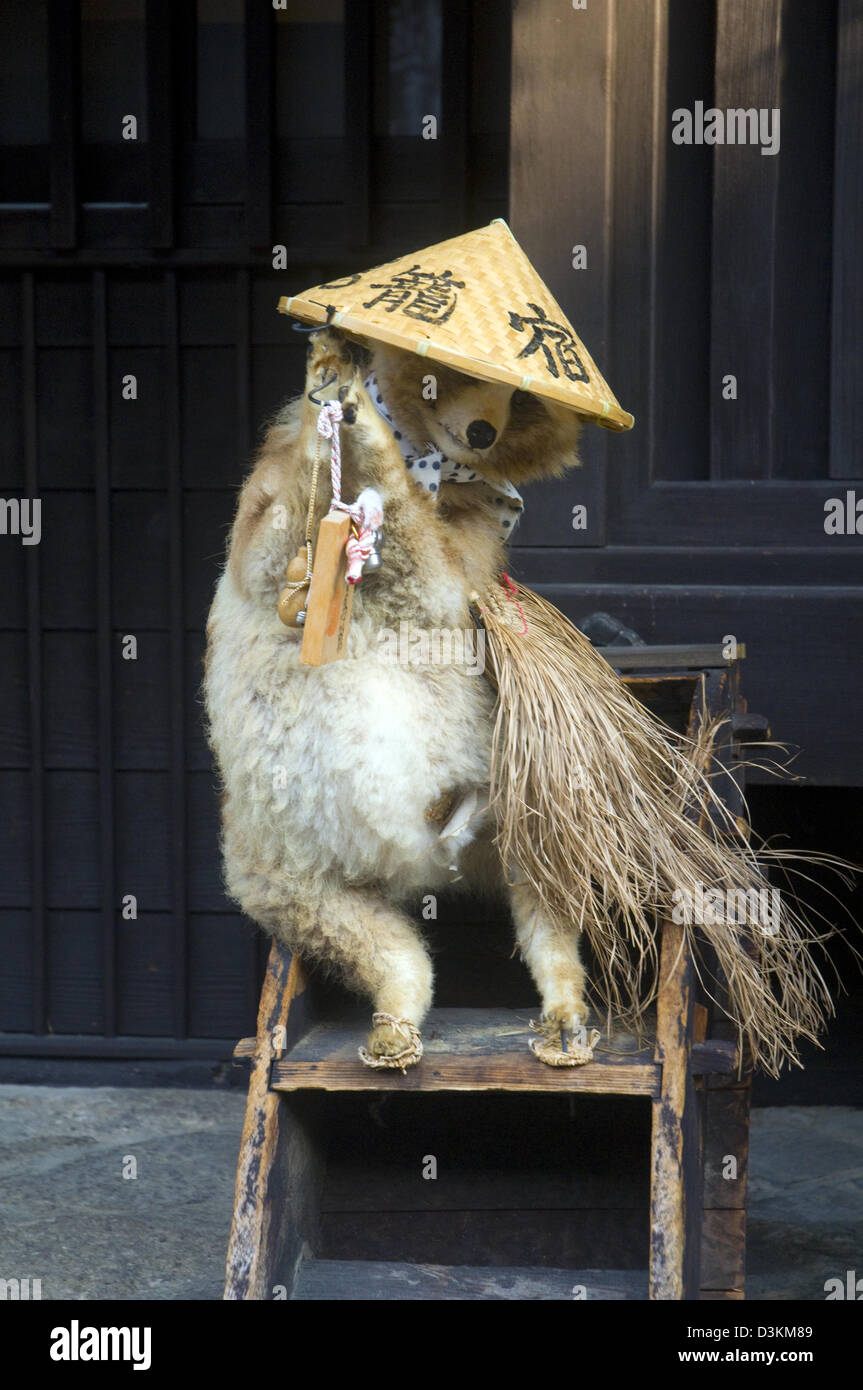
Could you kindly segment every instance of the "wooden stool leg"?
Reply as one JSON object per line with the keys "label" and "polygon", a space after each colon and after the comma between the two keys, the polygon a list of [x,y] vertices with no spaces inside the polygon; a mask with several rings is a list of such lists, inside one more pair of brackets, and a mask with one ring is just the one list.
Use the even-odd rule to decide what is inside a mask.
{"label": "wooden stool leg", "polygon": [[699,1248],[701,1217],[700,1101],[690,1069],[694,1025],[693,970],[682,927],[666,921],[663,928],[657,1013],[656,1060],[662,1064],[661,1095],[653,1101],[651,1169],[651,1221],[649,1295],[652,1300],[698,1299],[699,1284]]}
{"label": "wooden stool leg", "polygon": [[[701,1298],[712,1300],[739,1300],[744,1298],[745,1280],[745,1211],[748,1162],[751,1078],[747,1077],[741,1085],[720,1084],[720,1078],[710,1078],[705,1095],[706,1107],[704,1125],[704,1200],[701,1258]],[[721,1078],[725,1084],[733,1078]]]}
{"label": "wooden stool leg", "polygon": [[[295,1105],[270,1088],[271,1063],[289,1047],[306,1025],[307,1001],[306,981],[300,959],[274,943],[271,950],[259,1008],[256,1049],[252,1067],[236,1180],[234,1212],[227,1261],[224,1300],[260,1300],[291,1296],[296,1270],[304,1250],[314,1238],[318,1207],[319,1173],[315,1145]],[[275,1292],[281,1281],[285,1293]]]}

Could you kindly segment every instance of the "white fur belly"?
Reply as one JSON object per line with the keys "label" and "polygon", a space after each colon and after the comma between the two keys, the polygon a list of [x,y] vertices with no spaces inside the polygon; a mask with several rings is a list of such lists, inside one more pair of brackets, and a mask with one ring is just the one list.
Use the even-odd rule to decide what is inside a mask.
{"label": "white fur belly", "polygon": [[365,642],[363,655],[314,669],[299,666],[299,642],[286,642],[278,628],[260,630],[251,644],[241,636],[249,628],[230,612],[234,604],[216,605],[207,691],[213,741],[230,801],[230,815],[241,819],[245,839],[260,860],[288,868],[292,878],[336,874],[346,882],[386,881],[398,892],[439,886],[450,879],[450,866],[477,832],[480,815],[449,839],[440,840],[439,825],[426,820],[426,809],[444,794],[477,788],[482,808],[488,783],[493,695],[483,677],[454,668],[416,668],[387,664]]}

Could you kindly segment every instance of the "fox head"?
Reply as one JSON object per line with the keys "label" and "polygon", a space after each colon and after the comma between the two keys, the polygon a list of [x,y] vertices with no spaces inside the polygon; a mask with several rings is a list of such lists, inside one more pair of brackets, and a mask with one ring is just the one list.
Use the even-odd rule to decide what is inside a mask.
{"label": "fox head", "polygon": [[421,454],[433,447],[492,481],[517,484],[560,474],[578,463],[577,446],[583,420],[573,410],[533,394],[501,384],[487,383],[409,352],[375,344],[371,362],[384,400],[396,427]]}

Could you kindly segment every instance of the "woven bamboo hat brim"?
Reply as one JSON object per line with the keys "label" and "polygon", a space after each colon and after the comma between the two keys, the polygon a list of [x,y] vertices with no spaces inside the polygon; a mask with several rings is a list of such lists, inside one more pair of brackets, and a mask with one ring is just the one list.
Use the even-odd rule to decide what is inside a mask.
{"label": "woven bamboo hat brim", "polygon": [[635,418],[622,409],[577,335],[502,218],[486,226],[358,274],[349,275],[279,301],[279,310],[308,323],[330,323],[351,334],[416,353],[480,379],[502,383],[560,402],[608,429],[629,430]]}

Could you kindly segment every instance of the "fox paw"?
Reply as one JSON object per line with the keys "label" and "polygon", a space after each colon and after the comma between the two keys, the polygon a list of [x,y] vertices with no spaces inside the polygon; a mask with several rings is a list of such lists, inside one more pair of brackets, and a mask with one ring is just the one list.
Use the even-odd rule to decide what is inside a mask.
{"label": "fox paw", "polygon": [[571,1067],[583,1065],[593,1060],[595,1047],[601,1036],[599,1030],[586,1028],[582,1022],[575,1023],[570,1016],[563,1020],[555,1011],[543,1015],[539,1022],[530,1020],[530,1029],[539,1035],[529,1041],[530,1049],[538,1059],[547,1065],[558,1067]]}
{"label": "fox paw", "polygon": [[310,341],[307,357],[306,392],[314,391],[318,401],[337,399],[342,403],[344,418],[347,423],[352,423],[355,417],[361,383],[361,378],[351,346],[345,337],[336,329],[324,327],[314,333]]}
{"label": "fox paw", "polygon": [[407,1067],[417,1065],[424,1053],[419,1029],[407,1019],[399,1019],[383,1011],[373,1013],[373,1028],[369,1035],[367,1048],[359,1048],[359,1055],[364,1064],[374,1069],[399,1069],[404,1073]]}
{"label": "fox paw", "polygon": [[307,373],[326,374],[353,369],[353,361],[347,341],[344,336],[338,329],[327,326],[322,326],[310,335],[307,356]]}

